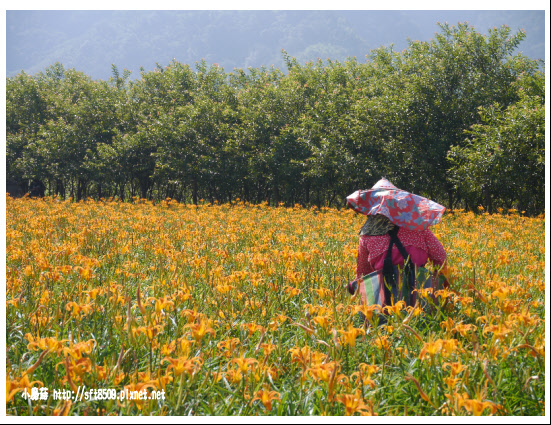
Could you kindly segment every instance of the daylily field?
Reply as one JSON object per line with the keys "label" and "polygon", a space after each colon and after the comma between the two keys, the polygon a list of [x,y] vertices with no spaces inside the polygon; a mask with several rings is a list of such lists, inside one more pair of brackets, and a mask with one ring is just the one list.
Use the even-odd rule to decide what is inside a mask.
{"label": "daylily field", "polygon": [[[230,205],[185,205],[169,199],[159,203],[136,199],[131,204],[111,200],[78,202],[7,197],[6,259],[7,415],[545,415],[545,336],[544,217],[529,218],[514,210],[494,214],[448,211],[433,230],[448,251],[447,277],[452,287],[435,294],[420,293],[420,298],[435,300],[430,313],[398,305],[387,311],[387,324],[374,326],[378,313],[372,308],[360,305],[342,286],[354,278],[359,230],[365,218],[349,210],[271,207],[240,202]],[[142,391],[148,395],[164,393],[165,399],[127,400],[54,400],[54,391],[69,390],[76,394],[91,390]],[[361,310],[371,322],[363,325],[357,314]],[[26,400],[25,394],[42,394],[38,400]]]}

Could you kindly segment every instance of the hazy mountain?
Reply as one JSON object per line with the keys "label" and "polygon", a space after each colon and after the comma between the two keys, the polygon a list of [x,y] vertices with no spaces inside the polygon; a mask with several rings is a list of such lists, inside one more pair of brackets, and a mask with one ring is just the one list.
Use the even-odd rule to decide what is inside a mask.
{"label": "hazy mountain", "polygon": [[228,71],[235,67],[242,68],[274,65],[284,69],[281,48],[302,62],[318,58],[343,60],[350,56],[356,56],[362,63],[371,49],[392,44],[398,51],[407,47],[407,39],[430,40],[439,29],[436,22],[457,23],[467,21],[483,34],[495,26],[508,25],[515,31],[523,27],[527,36],[518,51],[532,58],[545,58],[545,11],[539,11],[241,11],[7,11],[6,13],[6,76],[12,76],[23,70],[28,73],[33,74],[56,62],[61,62],[65,67],[78,69],[95,78],[107,79],[111,74],[111,64],[132,70],[134,78],[138,76],[140,65],[150,71],[157,64],[166,65],[174,58],[180,62],[192,64],[204,58],[208,63],[217,63]]}

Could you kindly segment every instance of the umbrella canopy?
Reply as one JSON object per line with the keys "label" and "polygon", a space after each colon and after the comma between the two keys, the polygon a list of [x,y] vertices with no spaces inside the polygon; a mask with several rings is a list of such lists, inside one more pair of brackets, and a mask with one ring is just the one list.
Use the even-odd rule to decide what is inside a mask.
{"label": "umbrella canopy", "polygon": [[359,190],[355,192],[347,197],[347,202],[355,211],[365,215],[373,215],[380,214],[386,216],[391,222],[400,227],[415,231],[425,230],[430,226],[436,224],[440,221],[445,210],[443,206],[426,198],[398,189],[387,180],[383,178],[372,187],[374,188],[367,190]]}

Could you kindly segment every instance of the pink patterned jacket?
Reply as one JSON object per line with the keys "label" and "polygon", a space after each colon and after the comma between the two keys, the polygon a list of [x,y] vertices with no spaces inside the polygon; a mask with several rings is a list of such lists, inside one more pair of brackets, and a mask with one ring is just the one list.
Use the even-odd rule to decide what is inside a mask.
{"label": "pink patterned jacket", "polygon": [[[429,258],[435,265],[442,265],[446,259],[446,252],[443,246],[430,230],[416,231],[412,231],[405,228],[400,228],[397,236],[408,253],[413,263],[418,266],[424,266]],[[360,237],[357,261],[357,266],[356,279],[383,268],[384,259],[386,256],[390,240],[389,235],[375,236],[370,236],[364,235]],[[404,259],[395,245],[392,251],[392,260],[394,265],[399,265],[404,263]]]}

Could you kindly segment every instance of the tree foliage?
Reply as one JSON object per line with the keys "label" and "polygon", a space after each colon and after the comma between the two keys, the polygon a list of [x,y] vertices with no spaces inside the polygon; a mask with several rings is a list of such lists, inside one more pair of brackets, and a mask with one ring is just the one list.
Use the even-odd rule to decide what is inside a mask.
{"label": "tree foliage", "polygon": [[452,164],[451,171],[452,178],[462,193],[474,201],[483,198],[489,209],[493,210],[496,204],[510,208],[515,205],[521,210],[534,211],[543,211],[545,194],[545,118],[543,85],[538,94],[531,94],[521,87],[519,91],[520,100],[504,108],[498,103],[479,108],[481,123],[473,125],[463,146],[454,146],[449,154]]}
{"label": "tree foliage", "polygon": [[7,175],[27,188],[31,181],[42,181],[48,194],[79,198],[106,196],[156,198],[168,197],[196,203],[202,200],[226,202],[238,198],[253,202],[317,205],[344,205],[344,197],[356,189],[369,187],[383,175],[400,187],[452,206],[517,207],[534,214],[543,211],[544,79],[537,62],[520,55],[511,55],[524,37],[522,30],[514,34],[506,27],[491,29],[486,36],[463,23],[455,27],[442,24],[440,33],[430,42],[409,41],[409,48],[397,53],[392,47],[373,50],[364,64],[352,58],[344,62],[329,60],[301,64],[283,52],[287,74],[276,68],[251,68],[228,73],[215,64],[197,63],[195,69],[174,60],[131,81],[130,72],[113,66],[110,81],[93,80],[82,73],[56,64],[33,77],[23,73],[7,80]]}

